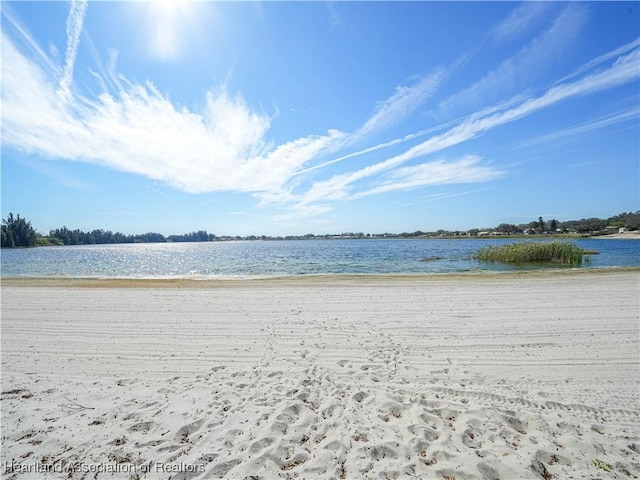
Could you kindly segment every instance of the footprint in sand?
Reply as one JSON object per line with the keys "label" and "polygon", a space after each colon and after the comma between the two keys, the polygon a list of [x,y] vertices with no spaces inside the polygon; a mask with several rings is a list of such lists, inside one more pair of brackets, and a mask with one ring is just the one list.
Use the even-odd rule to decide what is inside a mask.
{"label": "footprint in sand", "polygon": [[256,441],[250,446],[249,451],[250,454],[254,455],[259,452],[270,446],[274,443],[275,439],[272,437],[265,437]]}
{"label": "footprint in sand", "polygon": [[225,478],[230,471],[236,466],[243,461],[239,459],[234,459],[228,461],[217,464],[210,469],[207,473],[207,478]]}
{"label": "footprint in sand", "polygon": [[155,425],[155,422],[151,421],[147,421],[143,422],[139,422],[134,424],[127,429],[128,431],[133,432],[139,432],[145,434],[149,432]]}
{"label": "footprint in sand", "polygon": [[176,441],[178,441],[182,443],[186,443],[191,435],[199,430],[204,423],[205,419],[201,419],[196,421],[189,424],[185,425],[178,430],[175,436]]}
{"label": "footprint in sand", "polygon": [[368,394],[362,391],[360,391],[355,394],[351,397],[357,402],[360,403],[369,396]]}
{"label": "footprint in sand", "polygon": [[409,432],[416,436],[424,439],[428,442],[433,442],[439,439],[439,435],[438,431],[430,427],[422,426],[415,424],[408,427],[407,428]]}
{"label": "footprint in sand", "polygon": [[394,459],[398,458],[398,454],[396,450],[387,445],[377,445],[371,447],[367,449],[368,454],[370,455],[373,460],[379,461],[383,459]]}
{"label": "footprint in sand", "polygon": [[483,443],[481,440],[481,433],[478,429],[469,428],[464,431],[462,435],[462,443],[467,447],[473,449],[478,449],[482,447]]}

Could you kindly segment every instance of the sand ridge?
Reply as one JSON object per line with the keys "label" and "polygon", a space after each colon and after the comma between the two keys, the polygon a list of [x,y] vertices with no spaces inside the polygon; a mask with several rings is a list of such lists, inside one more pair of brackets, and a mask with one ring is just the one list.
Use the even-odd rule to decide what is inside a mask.
{"label": "sand ridge", "polygon": [[3,478],[40,478],[61,471],[64,478],[261,478],[399,478],[471,479],[554,478],[629,478],[640,475],[639,276],[636,270],[598,274],[506,275],[428,279],[324,279],[294,288],[288,283],[249,282],[211,288],[155,287],[39,286],[2,282],[2,448]]}

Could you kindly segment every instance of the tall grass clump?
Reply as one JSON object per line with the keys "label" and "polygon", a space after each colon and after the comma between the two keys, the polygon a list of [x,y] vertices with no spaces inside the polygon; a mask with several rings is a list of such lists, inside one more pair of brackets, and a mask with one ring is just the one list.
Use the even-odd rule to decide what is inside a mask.
{"label": "tall grass clump", "polygon": [[503,262],[523,264],[528,263],[556,263],[570,265],[578,265],[591,262],[589,257],[582,257],[587,254],[584,250],[574,243],[570,242],[552,241],[554,242],[523,242],[513,243],[497,246],[489,246],[481,248],[476,255],[477,260],[488,262]]}

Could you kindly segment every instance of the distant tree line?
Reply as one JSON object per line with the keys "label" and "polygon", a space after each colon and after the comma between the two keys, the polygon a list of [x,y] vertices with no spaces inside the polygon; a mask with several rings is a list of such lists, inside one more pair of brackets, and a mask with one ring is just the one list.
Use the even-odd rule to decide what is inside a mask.
{"label": "distant tree line", "polygon": [[171,235],[167,237],[167,241],[174,242],[202,242],[213,241],[216,239],[216,235],[212,234],[209,234],[205,231],[199,230],[201,231],[193,232],[181,235]]}
{"label": "distant tree line", "polygon": [[85,232],[78,229],[70,230],[65,226],[50,231],[49,237],[58,239],[65,245],[80,245],[103,244],[128,243],[154,243],[177,242],[201,242],[212,241],[216,238],[214,234],[209,234],[205,231],[201,231],[178,235],[171,235],[167,237],[159,233],[149,232],[143,234],[129,235],[118,232],[113,232],[109,230],[94,230],[89,232]]}
{"label": "distant tree line", "polygon": [[[115,233],[109,230],[94,230],[89,232],[85,232],[78,229],[73,230],[69,229],[65,226],[48,232],[50,237],[59,239],[65,245],[98,244],[133,243],[135,240],[135,235],[128,235],[117,232]],[[156,238],[153,233],[151,238]],[[165,241],[163,236],[161,241]]]}
{"label": "distant tree line", "polygon": [[607,229],[625,228],[628,230],[640,230],[640,211],[623,213],[605,219],[595,218],[588,218],[577,220],[571,220],[562,222],[552,218],[548,223],[540,216],[537,221],[532,221],[526,224],[515,225],[503,223],[497,226],[494,230],[502,234],[521,234],[526,232],[539,234],[546,233],[570,233],[589,234],[606,232]]}
{"label": "distant tree line", "polygon": [[635,212],[622,213],[605,219],[591,218],[561,222],[555,219],[546,221],[541,217],[526,224],[518,225],[503,223],[494,228],[481,230],[451,231],[439,230],[435,232],[414,231],[397,234],[386,233],[378,234],[346,232],[341,234],[331,234],[321,235],[309,234],[298,236],[275,237],[263,236],[217,236],[204,230],[178,235],[165,236],[159,233],[150,232],[142,234],[130,235],[103,229],[85,232],[78,229],[72,230],[65,226],[50,231],[47,237],[38,234],[28,221],[18,215],[9,214],[7,218],[2,220],[1,247],[28,247],[38,245],[78,245],[132,243],[199,242],[233,240],[329,239],[334,238],[411,238],[441,236],[477,236],[490,233],[503,235],[542,234],[569,234],[596,235],[610,233],[615,229],[640,230],[640,211]]}

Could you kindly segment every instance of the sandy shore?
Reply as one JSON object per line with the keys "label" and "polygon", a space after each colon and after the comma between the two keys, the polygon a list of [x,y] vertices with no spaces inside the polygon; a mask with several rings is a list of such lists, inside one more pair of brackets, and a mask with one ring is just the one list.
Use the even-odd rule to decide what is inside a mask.
{"label": "sandy shore", "polygon": [[640,476],[640,272],[629,270],[619,272],[417,277],[331,277],[261,281],[218,282],[2,281],[1,365],[2,478],[168,479],[211,478],[246,479],[298,478],[303,479],[471,479],[632,478]]}
{"label": "sandy shore", "polygon": [[595,238],[602,239],[617,239],[615,240],[622,239],[627,240],[632,239],[636,240],[640,239],[640,231],[629,231],[629,232],[613,234],[600,236]]}

